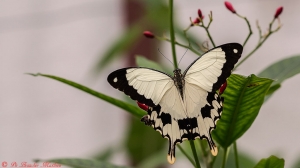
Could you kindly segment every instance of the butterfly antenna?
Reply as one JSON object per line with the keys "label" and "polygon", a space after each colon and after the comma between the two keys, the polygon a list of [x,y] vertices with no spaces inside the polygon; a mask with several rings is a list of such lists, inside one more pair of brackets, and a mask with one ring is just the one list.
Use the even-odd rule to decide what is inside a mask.
{"label": "butterfly antenna", "polygon": [[172,64],[173,64],[168,58],[163,55],[159,48],[158,49],[159,53],[163,56]]}
{"label": "butterfly antenna", "polygon": [[178,64],[179,65],[182,59],[188,50],[189,49],[187,49],[181,58]]}

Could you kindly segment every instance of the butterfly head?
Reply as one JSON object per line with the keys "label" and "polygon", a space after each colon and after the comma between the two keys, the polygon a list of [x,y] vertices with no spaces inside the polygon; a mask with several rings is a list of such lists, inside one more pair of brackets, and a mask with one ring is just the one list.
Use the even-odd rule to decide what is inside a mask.
{"label": "butterfly head", "polygon": [[176,76],[182,76],[181,71],[181,69],[176,69],[172,72],[174,73],[174,77],[176,78]]}

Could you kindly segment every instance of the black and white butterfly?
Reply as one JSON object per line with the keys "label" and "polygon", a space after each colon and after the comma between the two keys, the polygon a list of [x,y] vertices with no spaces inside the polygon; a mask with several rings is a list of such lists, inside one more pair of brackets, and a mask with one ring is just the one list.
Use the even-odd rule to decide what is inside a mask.
{"label": "black and white butterfly", "polygon": [[180,69],[174,69],[174,76],[152,69],[139,67],[132,67],[120,69],[113,72],[109,75],[107,80],[113,87],[122,91],[133,99],[148,106],[148,114],[141,119],[147,125],[152,126],[155,130],[159,131],[161,135],[169,140],[168,162],[172,164],[175,162],[175,145],[185,140],[193,140],[197,138],[207,139],[212,155],[217,155],[218,151],[216,146],[211,137],[211,131],[216,128],[216,122],[220,117],[222,110],[222,106],[223,100],[216,91],[217,91],[230,75],[234,66],[241,56],[243,48],[239,43],[229,43],[214,48],[204,53],[201,57],[197,59],[182,73]]}

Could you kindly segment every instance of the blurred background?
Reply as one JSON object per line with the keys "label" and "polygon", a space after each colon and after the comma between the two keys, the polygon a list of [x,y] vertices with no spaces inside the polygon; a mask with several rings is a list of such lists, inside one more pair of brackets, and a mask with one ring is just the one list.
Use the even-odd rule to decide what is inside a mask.
{"label": "blurred background", "polygon": [[[122,110],[97,98],[59,82],[46,78],[29,76],[24,73],[42,73],[56,75],[79,83],[119,99],[124,98],[123,94],[109,86],[106,80],[107,75],[114,70],[134,64],[134,55],[142,55],[153,60],[159,61],[163,66],[173,66],[158,54],[157,50],[158,46],[167,58],[171,58],[170,43],[147,39],[141,34],[145,30],[150,30],[158,35],[164,34],[168,36],[167,20],[167,1],[152,2],[132,0],[121,1],[117,0],[106,1],[102,0],[66,0],[60,1],[40,0],[28,0],[20,1],[12,0],[10,1],[0,1],[0,72],[1,76],[0,89],[0,161],[32,162],[35,158],[44,159],[72,157],[81,158],[104,158],[117,165],[138,165],[150,153],[161,152],[163,157],[163,163],[167,165],[166,157],[167,151],[166,140],[161,138],[159,134],[141,123]],[[258,116],[251,127],[237,142],[239,150],[256,163],[262,158],[268,157],[272,154],[285,159],[286,167],[293,167],[300,158],[299,131],[300,124],[299,89],[300,76],[294,76],[283,83],[282,87],[263,105]],[[244,53],[249,53],[258,42],[258,32],[255,23],[258,19],[263,32],[266,31],[278,7],[283,5],[284,11],[280,17],[283,27],[276,33],[272,35],[254,55],[234,72],[243,75],[257,74],[269,65],[284,58],[300,54],[299,42],[300,32],[299,12],[300,1],[292,0],[263,0],[245,1],[231,0],[232,4],[239,14],[247,17],[251,23],[254,34],[244,49]],[[229,42],[243,42],[248,34],[248,28],[245,21],[235,16],[225,8],[224,1],[189,0],[191,1],[175,1],[175,20],[179,28],[184,29],[190,24],[190,17],[197,18],[197,10],[201,8],[206,24],[208,20],[208,12],[213,11],[214,20],[211,26],[210,31],[217,46]],[[194,28],[188,33],[191,37],[203,42],[209,39],[202,28]],[[197,56],[188,51],[180,65],[180,69],[185,69]],[[192,166],[186,158],[178,159],[173,167]],[[184,54],[185,49],[177,47],[177,53],[178,57]],[[142,154],[134,151],[142,150]],[[158,141],[153,142],[157,137]]]}

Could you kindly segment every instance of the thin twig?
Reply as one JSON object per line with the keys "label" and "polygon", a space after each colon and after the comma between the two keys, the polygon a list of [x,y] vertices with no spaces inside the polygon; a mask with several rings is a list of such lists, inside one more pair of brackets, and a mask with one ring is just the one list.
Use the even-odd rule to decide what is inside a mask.
{"label": "thin twig", "polygon": [[242,60],[238,63],[234,69],[234,70],[239,66],[252,55],[255,51],[259,49],[264,42],[268,39],[268,37],[275,32],[277,32],[281,27],[280,21],[278,27],[274,30],[272,30],[272,26],[275,20],[274,18],[271,23],[269,25],[269,29],[267,33],[262,39],[262,41],[258,42],[258,43],[254,49]]}
{"label": "thin twig", "polygon": [[[186,48],[193,52],[199,56],[202,54],[200,53],[196,50],[194,48],[190,48],[190,47],[180,43],[176,41],[175,40],[175,44],[182,47]],[[156,37],[156,38],[161,40],[165,40],[169,42],[171,42],[171,40],[166,38]]]}
{"label": "thin twig", "polygon": [[209,17],[209,22],[207,26],[204,25],[203,19],[201,19],[201,23],[203,24],[199,25],[199,26],[204,28],[213,46],[213,47],[217,47],[216,46],[211,35],[209,31],[209,25],[210,27],[212,20],[213,22],[212,13],[213,12],[210,12]]}
{"label": "thin twig", "polygon": [[242,16],[237,13],[236,14],[237,16],[245,20],[248,26],[249,32],[249,33],[243,44],[243,46],[245,46],[249,39],[252,34],[253,34],[250,23],[246,17]]}

